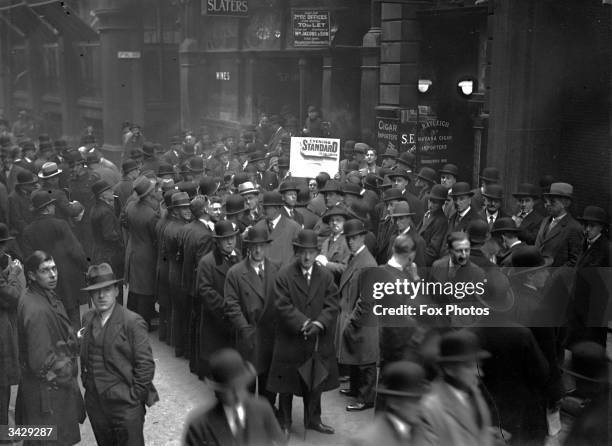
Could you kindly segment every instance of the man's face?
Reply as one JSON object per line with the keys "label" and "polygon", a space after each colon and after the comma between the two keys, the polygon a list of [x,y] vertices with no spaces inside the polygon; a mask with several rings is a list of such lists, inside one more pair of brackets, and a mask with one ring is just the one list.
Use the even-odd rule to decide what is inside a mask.
{"label": "man's face", "polygon": [[491,199],[487,197],[483,197],[484,199],[484,204],[489,214],[493,214],[498,211],[501,207],[501,200],[493,199]]}
{"label": "man's face", "polygon": [[297,257],[298,262],[302,269],[309,269],[313,265],[318,254],[318,250],[310,248],[300,248],[296,254],[296,259]]}
{"label": "man's face", "polygon": [[258,161],[256,164],[256,166],[259,172],[261,172],[265,171],[266,167],[266,163],[263,159],[262,161]]}
{"label": "man's face", "polygon": [[533,197],[522,197],[518,199],[520,213],[521,212],[529,213],[534,209],[535,201]]}
{"label": "man's face", "polygon": [[347,237],[346,240],[348,246],[352,254],[355,254],[357,250],[363,246],[365,242],[365,235],[361,234],[362,235],[351,236],[353,237]]}
{"label": "man's face", "polygon": [[265,257],[265,253],[267,244],[261,243],[253,243],[255,244],[250,244],[249,250],[249,254],[252,261],[258,263],[263,261]]}
{"label": "man's face", "polygon": [[399,176],[397,176],[392,179],[394,187],[400,190],[405,190],[408,184],[408,180],[403,177]]}
{"label": "man's face", "polygon": [[468,362],[453,364],[447,368],[447,373],[469,388],[474,388],[478,386],[478,377],[479,375],[478,362],[476,360]]}
{"label": "man's face", "polygon": [[263,115],[260,119],[260,126],[263,127],[267,127],[270,125],[268,116]]}
{"label": "man's face", "polygon": [[382,167],[385,168],[392,168],[394,167],[396,163],[395,159],[388,157],[384,157],[382,161]]}
{"label": "man's face", "polygon": [[555,197],[545,197],[544,200],[545,208],[550,216],[555,217],[559,217],[565,210],[565,208],[562,199]]}
{"label": "man's face", "polygon": [[399,231],[402,232],[411,226],[412,221],[410,216],[400,216],[398,217],[394,217],[394,221],[397,226]]}
{"label": "man's face", "polygon": [[453,264],[457,265],[464,266],[468,263],[470,254],[470,243],[468,239],[452,242],[452,248],[449,253]]}
{"label": "man's face", "polygon": [[36,271],[32,272],[27,272],[30,279],[38,284],[42,288],[45,290],[54,290],[57,285],[58,273],[56,265],[54,260],[48,260],[41,263]]}
{"label": "man's face", "polygon": [[217,202],[214,202],[209,204],[207,212],[209,216],[211,221],[215,223],[219,221],[221,217],[222,213],[222,204]]}
{"label": "man's face", "polygon": [[94,306],[99,312],[103,312],[108,310],[112,308],[116,301],[116,299],[119,293],[119,287],[115,284],[100,289],[94,290],[89,292],[89,294]]}
{"label": "man's face", "polygon": [[229,154],[227,153],[222,153],[219,158],[221,163],[224,165],[226,165],[229,161]]}
{"label": "man's face", "polygon": [[401,200],[389,200],[388,202],[387,200],[386,209],[388,214],[391,214],[393,210],[396,205],[397,204],[401,202]]}
{"label": "man's face", "polygon": [[437,200],[428,200],[428,212],[429,210],[432,214],[433,213],[437,211],[442,208],[442,202]]}
{"label": "man's face", "polygon": [[318,112],[316,111],[312,111],[308,112],[308,117],[312,120],[316,119],[318,116]]}
{"label": "man's face", "polygon": [[453,175],[445,173],[442,173],[441,176],[440,180],[440,184],[444,186],[448,189],[449,189],[456,183],[456,179]]}
{"label": "man's face", "polygon": [[459,196],[456,196],[452,197],[455,208],[456,211],[460,213],[464,211],[470,206],[471,198],[469,195],[463,195]]}
{"label": "man's face", "polygon": [[310,191],[316,191],[317,189],[317,185],[316,180],[312,179],[314,180],[309,180],[308,187]]}
{"label": "man's face", "polygon": [[277,218],[280,214],[280,207],[276,206],[264,206],[264,214],[267,220],[271,221]]}
{"label": "man's face", "polygon": [[345,218],[341,216],[331,216],[329,222],[330,228],[333,234],[339,234],[343,231],[344,221],[345,223]]}
{"label": "man's face", "polygon": [[366,152],[365,159],[367,164],[369,165],[373,165],[376,161],[376,152],[373,150],[369,150]]}
{"label": "man's face", "polygon": [[190,221],[192,218],[192,213],[190,208],[186,206],[185,207],[181,207],[179,212],[182,219],[186,222]]}
{"label": "man's face", "polygon": [[230,237],[226,237],[219,239],[218,240],[218,244],[222,254],[228,255],[231,254],[235,247],[236,241],[236,236],[232,236]]}
{"label": "man's face", "polygon": [[365,158],[365,154],[360,152],[354,152],[353,157],[354,160],[359,163],[363,162],[363,161]]}
{"label": "man's face", "polygon": [[296,191],[290,190],[292,191],[287,191],[283,193],[283,199],[287,206],[291,208],[294,207],[297,202],[297,191]]}
{"label": "man's face", "polygon": [[325,202],[327,207],[330,208],[338,203],[343,201],[342,200],[343,196],[335,192],[325,192],[324,194],[325,198]]}
{"label": "man's face", "polygon": [[246,194],[244,196],[247,205],[250,210],[253,211],[257,209],[259,205],[259,194]]}
{"label": "man's face", "polygon": [[587,239],[591,239],[598,236],[602,232],[603,228],[603,227],[600,223],[594,222],[586,222],[585,225],[585,232]]}

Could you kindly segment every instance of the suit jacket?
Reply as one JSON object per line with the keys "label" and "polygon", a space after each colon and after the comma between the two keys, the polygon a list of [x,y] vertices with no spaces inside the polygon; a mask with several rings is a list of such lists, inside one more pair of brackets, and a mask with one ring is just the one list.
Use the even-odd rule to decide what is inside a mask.
{"label": "suit jacket", "polygon": [[268,378],[268,390],[280,393],[291,393],[302,396],[302,379],[297,369],[312,357],[315,345],[315,338],[304,339],[301,330],[306,320],[317,321],[325,327],[319,338],[318,352],[323,365],[328,370],[328,375],[319,388],[323,391],[330,390],[338,387],[338,370],[334,344],[334,334],[338,309],[338,292],[331,272],[316,264],[314,265],[309,286],[297,261],[293,261],[279,270],[275,286],[275,300],[279,322],[275,341],[273,357]]}
{"label": "suit jacket", "polygon": [[263,190],[267,191],[271,191],[278,188],[279,184],[277,173],[267,170],[266,171],[258,173],[257,180],[258,184],[262,187]]}
{"label": "suit jacket", "polygon": [[[361,296],[362,289],[360,279],[362,268],[377,267],[377,262],[365,246],[362,251],[351,259],[341,277],[339,286],[340,298],[340,313],[337,326],[335,343],[337,351],[338,362],[342,364],[369,364],[377,362],[379,357],[379,347],[378,326],[375,315],[371,311],[372,302]],[[344,334],[348,330],[350,334]]]}
{"label": "suit jacket", "polygon": [[293,210],[293,216],[290,215],[285,206],[281,206],[281,214],[287,218],[291,219],[295,221],[301,226],[303,227],[304,223],[304,219],[302,214],[299,212],[297,212],[297,208]]}
{"label": "suit jacket", "polygon": [[274,285],[280,265],[265,259],[264,264],[264,280],[263,283],[250,264],[249,259],[247,258],[230,268],[227,274],[224,287],[225,303],[225,315],[236,331],[237,349],[245,359],[253,363],[259,373],[268,371],[272,357],[277,315],[274,299]]}
{"label": "suit jacket", "polygon": [[92,252],[92,263],[97,264],[104,262],[109,262],[118,277],[123,275],[125,254],[121,229],[119,220],[113,207],[102,201],[98,200],[92,210],[90,216],[90,222],[92,230],[93,243]]}
{"label": "suit jacket", "polygon": [[[286,264],[290,262],[293,258],[293,250],[292,243],[301,229],[300,225],[294,221],[281,215],[280,219],[274,228],[269,234],[272,242],[267,245],[266,253],[266,257],[275,263]],[[264,228],[268,229],[268,225],[267,220],[263,219],[256,223],[255,227]]]}
{"label": "suit jacket", "polygon": [[284,438],[281,429],[267,400],[249,395],[243,403],[245,410],[245,429],[243,438],[236,438],[232,433],[222,404],[216,401],[216,405],[199,408],[191,412],[187,420],[182,444],[186,446],[265,446],[274,445],[279,446],[285,444]]}
{"label": "suit jacket", "polygon": [[300,214],[303,220],[302,224],[304,229],[313,229],[317,222],[319,218],[316,214],[306,207],[301,207],[296,209],[296,213]]}
{"label": "suit jacket", "polygon": [[127,203],[129,198],[133,192],[133,181],[126,178],[122,178],[121,180],[112,186],[113,191],[118,197],[122,211],[124,209]]}
{"label": "suit jacket", "polygon": [[179,256],[182,260],[182,273],[181,280],[183,292],[192,296],[196,296],[196,273],[198,264],[200,260],[213,249],[213,233],[207,225],[196,219],[182,227],[182,230],[179,236]]}
{"label": "suit jacket", "polygon": [[323,215],[327,209],[327,207],[325,203],[325,199],[323,194],[320,193],[316,196],[308,203],[307,208],[320,218]]}
{"label": "suit jacket", "polygon": [[461,218],[459,217],[459,213],[456,213],[449,219],[448,232],[457,232],[461,231],[466,232],[470,222],[474,220],[484,220],[482,215],[479,210],[478,210],[472,206],[468,212]]}
{"label": "suit jacket", "polygon": [[478,389],[474,389],[476,405],[482,420],[480,427],[477,423],[468,406],[462,402],[447,383],[441,380],[435,380],[432,385],[430,392],[424,396],[421,402],[424,436],[423,444],[452,446],[465,446],[470,445],[489,446],[493,445],[493,435],[490,429],[491,423],[489,410],[485,401]]}
{"label": "suit jacket", "polygon": [[425,251],[424,255],[425,259],[425,266],[431,266],[436,259],[440,258],[443,245],[446,243],[445,237],[448,229],[448,220],[442,210],[441,210],[429,215],[426,213],[421,224],[419,225],[418,230],[419,235],[425,240]]}
{"label": "suit jacket", "polygon": [[[115,304],[112,312],[104,328],[103,349],[104,373],[120,380],[122,385],[112,386],[113,399],[118,399],[125,402],[128,407],[134,404],[146,404],[150,406],[160,400],[153,383],[155,367],[152,351],[148,338],[148,327],[142,317],[119,304]],[[94,318],[98,317],[95,310],[91,310],[83,316],[84,338],[81,343],[81,378],[86,391],[98,393],[104,402],[106,389],[96,388],[92,370],[88,370],[89,352],[89,340],[92,335]]]}
{"label": "suit jacket", "polygon": [[359,435],[349,440],[348,446],[404,446],[417,445],[421,444],[422,429],[420,425],[415,426],[411,426],[410,434],[408,438],[401,436],[386,413],[382,412],[376,416],[373,422],[367,425],[363,430],[359,432]]}
{"label": "suit jacket", "polygon": [[[519,236],[525,243],[530,245],[534,245],[538,233],[544,216],[533,209],[525,218],[521,220],[520,224],[518,227],[521,231]],[[516,216],[513,216],[513,220],[517,223]]]}
{"label": "suit jacket", "polygon": [[501,267],[512,267],[512,256],[515,251],[526,244],[522,242],[519,242],[514,245],[508,249],[501,251],[497,254],[497,264]]}
{"label": "suit jacket", "polygon": [[418,226],[421,222],[423,218],[426,208],[427,210],[427,204],[424,205],[422,200],[421,200],[407,189],[406,189],[403,194],[410,207],[411,212],[414,212],[415,214],[412,218],[415,226]]}
{"label": "suit jacket", "polygon": [[340,277],[346,268],[346,264],[351,253],[345,237],[342,233],[335,242],[332,235],[323,241],[321,248],[321,255],[325,256],[328,260],[328,262],[325,267],[333,273],[337,283],[340,281]]}
{"label": "suit jacket", "polygon": [[578,257],[582,251],[583,235],[582,226],[568,213],[548,232],[548,228],[552,218],[550,217],[545,218],[542,222],[536,238],[535,245],[544,257],[553,258],[553,267],[564,266],[572,267],[576,264]]}
{"label": "suit jacket", "polygon": [[576,268],[593,267],[610,267],[610,257],[612,253],[612,245],[609,239],[602,234],[597,240],[590,245],[586,241],[583,245],[583,250],[579,256],[576,263]]}

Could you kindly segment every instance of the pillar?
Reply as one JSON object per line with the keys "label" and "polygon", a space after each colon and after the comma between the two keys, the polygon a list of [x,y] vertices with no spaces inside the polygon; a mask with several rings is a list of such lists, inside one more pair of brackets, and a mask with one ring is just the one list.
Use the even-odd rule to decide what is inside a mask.
{"label": "pillar", "polygon": [[62,133],[64,136],[73,135],[79,135],[80,129],[77,104],[78,90],[75,86],[78,85],[78,62],[73,42],[70,38],[64,36],[59,39],[60,63],[60,75],[59,84],[60,103],[62,118]]}
{"label": "pillar", "polygon": [[[332,56],[323,56],[322,75],[322,87],[321,108],[322,116],[329,117],[331,113],[334,97],[333,90],[333,71],[334,69],[333,64],[334,62]],[[302,121],[300,125],[304,122]]]}
{"label": "pillar", "polygon": [[202,79],[198,74],[200,70],[198,47],[197,42],[191,38],[187,38],[181,44],[179,48],[179,61],[180,65],[179,69],[180,77],[180,119],[181,129],[190,129],[195,130],[198,123],[198,119],[201,114],[199,107],[200,102],[199,89]]}
{"label": "pillar", "polygon": [[41,113],[42,107],[42,98],[44,87],[44,81],[43,58],[42,49],[44,40],[40,33],[33,33],[26,41],[26,47],[28,74],[29,107],[34,117],[42,119]]}
{"label": "pillar", "polygon": [[306,75],[307,61],[305,57],[300,57],[298,61],[299,85],[299,125],[302,126],[305,120],[306,95]]}
{"label": "pillar", "polygon": [[254,99],[255,95],[255,76],[257,60],[255,57],[249,56],[242,62],[243,74],[243,79],[242,83],[243,87],[242,102],[242,114],[240,118],[241,122],[248,124],[251,124],[257,122],[258,118],[255,111],[255,103]]}
{"label": "pillar", "polygon": [[360,131],[362,140],[369,144],[373,144],[372,137],[372,127],[374,124],[376,113],[375,109],[378,104],[379,96],[378,92],[379,88],[379,73],[380,41],[381,37],[380,18],[380,13],[381,5],[380,0],[372,0],[371,5],[370,22],[371,22],[369,31],[363,36],[363,45],[361,49],[361,76]]}

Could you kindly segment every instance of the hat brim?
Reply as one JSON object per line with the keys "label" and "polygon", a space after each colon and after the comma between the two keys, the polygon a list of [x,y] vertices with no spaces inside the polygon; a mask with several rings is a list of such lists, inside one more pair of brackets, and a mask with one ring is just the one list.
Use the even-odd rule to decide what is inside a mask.
{"label": "hat brim", "polygon": [[475,193],[473,191],[469,191],[467,192],[455,193],[453,192],[449,193],[449,197],[469,196],[471,197],[474,196]]}
{"label": "hat brim", "polygon": [[63,170],[58,168],[58,170],[52,174],[50,175],[44,175],[42,171],[38,173],[38,177],[41,179],[47,179],[55,177],[59,175],[63,172]]}
{"label": "hat brim", "polygon": [[581,222],[593,222],[598,223],[603,225],[607,225],[608,223],[607,221],[593,217],[587,217],[581,216],[583,217],[577,217],[576,219]]}
{"label": "hat brim", "polygon": [[155,184],[152,182],[150,182],[150,184],[147,189],[146,191],[141,194],[138,194],[137,192],[137,196],[140,200],[141,199],[145,197],[151,193],[154,189],[155,188]]}
{"label": "hat brim", "polygon": [[459,355],[445,356],[447,357],[438,356],[435,360],[439,363],[447,363],[470,362],[476,360],[480,360],[490,358],[491,354],[484,350],[480,350],[472,354]]}
{"label": "hat brim", "polygon": [[508,227],[504,228],[491,229],[491,234],[497,233],[510,232],[518,233],[523,231],[520,228],[516,227],[512,228]]}
{"label": "hat brim", "polygon": [[255,189],[250,189],[245,191],[239,192],[240,195],[255,194],[259,194],[260,192],[259,190]]}
{"label": "hat brim", "polygon": [[26,185],[30,185],[35,184],[39,181],[36,179],[31,180],[33,181],[17,183],[16,182],[15,187],[17,187]]}
{"label": "hat brim", "polygon": [[532,273],[538,270],[550,267],[555,259],[548,257],[544,257],[544,264],[539,266],[531,267],[512,267],[508,274],[508,277],[514,277],[519,276],[525,274]]}
{"label": "hat brim", "polygon": [[9,240],[14,240],[15,238],[16,237],[8,236],[4,238],[0,238],[0,243],[2,242],[11,241]]}
{"label": "hat brim", "polygon": [[328,224],[329,221],[331,217],[337,216],[341,216],[344,217],[345,220],[347,220],[351,217],[347,214],[345,213],[336,213],[329,215],[325,216],[325,215],[321,218],[324,223]]}
{"label": "hat brim", "polygon": [[458,173],[449,171],[447,170],[442,170],[442,169],[437,172],[440,174],[446,174],[451,175],[455,177],[459,176],[458,175]]}
{"label": "hat brim", "polygon": [[246,362],[245,368],[242,374],[236,377],[226,384],[222,384],[209,378],[205,378],[204,382],[215,391],[220,392],[229,392],[233,391],[236,385],[242,386],[251,384],[255,379],[257,375],[255,369],[251,363]]}
{"label": "hat brim", "polygon": [[246,208],[245,206],[245,208],[235,211],[228,212],[227,210],[225,213],[225,215],[234,215],[246,212],[247,211],[249,211],[249,208]]}
{"label": "hat brim", "polygon": [[319,249],[318,245],[307,245],[296,242],[292,242],[293,247],[296,248],[310,249],[314,249],[318,250]]}
{"label": "hat brim", "polygon": [[238,230],[234,231],[234,232],[222,235],[213,234],[212,237],[218,239],[227,238],[235,236],[239,234],[239,232]]}
{"label": "hat brim", "polygon": [[481,181],[485,181],[493,183],[497,183],[501,180],[499,178],[495,178],[479,176],[479,178]]}
{"label": "hat brim", "polygon": [[433,180],[430,178],[425,177],[418,174],[417,173],[416,177],[431,184],[436,184],[436,180]]}
{"label": "hat brim", "polygon": [[107,186],[100,190],[95,193],[94,195],[97,197],[103,192],[107,190],[109,190],[113,188],[109,185],[107,185]]}
{"label": "hat brim", "polygon": [[352,237],[356,236],[361,235],[367,234],[369,232],[365,229],[360,231],[349,233],[344,233],[345,238]]}
{"label": "hat brim", "polygon": [[491,200],[497,200],[502,201],[503,199],[503,197],[494,196],[486,194],[487,193],[482,193],[482,196],[487,198]]}
{"label": "hat brim", "polygon": [[539,194],[521,193],[512,193],[514,194],[510,194],[515,198],[521,198],[530,197],[534,199],[540,198],[538,197],[540,196]]}
{"label": "hat brim", "polygon": [[243,243],[248,244],[265,244],[270,243],[274,240],[267,238],[269,239],[261,240],[249,240],[245,238],[244,240],[243,238]]}
{"label": "hat brim", "polygon": [[555,197],[564,198],[573,199],[573,195],[558,193],[553,193],[547,192],[549,193],[543,193],[542,196],[545,197]]}
{"label": "hat brim", "polygon": [[407,213],[403,213],[391,214],[389,215],[393,218],[405,216],[412,216],[416,215],[415,213],[411,212]]}
{"label": "hat brim", "polygon": [[108,286],[116,284],[123,281],[123,279],[116,279],[114,280],[110,280],[98,283],[81,289],[81,291],[91,291],[108,287]]}
{"label": "hat brim", "polygon": [[262,207],[281,207],[285,205],[285,203],[283,202],[275,202],[273,203],[262,203]]}
{"label": "hat brim", "polygon": [[54,198],[42,204],[37,207],[32,206],[31,209],[34,209],[32,210],[36,211],[40,210],[51,204],[55,203],[57,200]]}

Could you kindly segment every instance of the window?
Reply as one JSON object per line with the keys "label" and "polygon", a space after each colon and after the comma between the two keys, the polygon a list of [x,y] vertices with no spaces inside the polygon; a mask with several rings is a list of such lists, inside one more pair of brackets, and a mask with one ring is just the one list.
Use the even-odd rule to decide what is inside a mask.
{"label": "window", "polygon": [[44,88],[44,94],[59,95],[59,79],[60,75],[59,64],[59,48],[57,43],[43,45],[43,66]]}
{"label": "window", "polygon": [[79,58],[79,95],[87,97],[101,98],[102,92],[101,83],[100,49],[98,44],[84,44],[77,44],[77,55]]}
{"label": "window", "polygon": [[28,89],[28,78],[29,74],[26,53],[25,45],[15,45],[11,50],[11,55],[10,53],[12,72],[13,88],[16,92],[18,90],[27,91]]}

